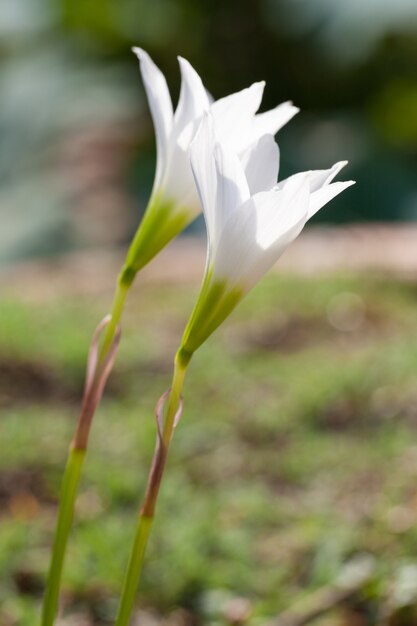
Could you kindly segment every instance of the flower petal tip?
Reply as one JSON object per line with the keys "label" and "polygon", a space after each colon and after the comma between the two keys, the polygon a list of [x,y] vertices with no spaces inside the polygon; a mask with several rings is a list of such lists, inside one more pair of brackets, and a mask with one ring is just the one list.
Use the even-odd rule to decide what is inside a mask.
{"label": "flower petal tip", "polygon": [[190,65],[189,61],[180,55],[177,55],[177,60],[180,66],[184,65],[185,66],[190,66]]}
{"label": "flower petal tip", "polygon": [[262,95],[266,85],[266,81],[264,80],[260,81],[258,81],[251,84],[247,89],[247,90],[254,91],[259,91]]}
{"label": "flower petal tip", "polygon": [[180,55],[177,55],[177,60],[179,64],[181,73],[187,73],[192,75],[200,81],[202,80],[191,63],[185,58]]}
{"label": "flower petal tip", "polygon": [[134,46],[134,47],[131,48],[132,52],[136,55],[139,60],[141,60],[148,57],[149,56],[142,48]]}
{"label": "flower petal tip", "polygon": [[331,166],[330,170],[328,170],[329,174],[327,181],[329,183],[333,180],[348,163],[348,161],[347,160],[344,160],[337,162]]}
{"label": "flower petal tip", "polygon": [[283,106],[287,106],[292,108],[295,112],[299,112],[300,110],[300,108],[294,104],[295,103],[291,100],[287,100],[289,101],[285,101],[280,105]]}

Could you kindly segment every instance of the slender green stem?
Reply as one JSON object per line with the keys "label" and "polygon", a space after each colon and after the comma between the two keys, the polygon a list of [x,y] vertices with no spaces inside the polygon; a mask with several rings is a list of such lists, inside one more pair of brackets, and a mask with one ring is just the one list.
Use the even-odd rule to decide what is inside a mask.
{"label": "slender green stem", "polygon": [[188,364],[183,363],[176,357],[174,365],[174,369],[172,383],[170,390],[166,415],[164,422],[162,438],[165,445],[169,446],[172,436],[175,424],[175,420],[179,407],[186,373]]}
{"label": "slender green stem", "polygon": [[63,478],[59,508],[58,519],[52,554],[52,558],[48,577],[46,594],[44,602],[41,622],[42,626],[53,626],[57,611],[60,585],[65,554],[69,534],[72,522],[75,501],[79,483],[81,471],[85,455],[85,450],[79,449],[71,448]]}
{"label": "slender green stem", "polygon": [[188,363],[181,362],[177,356],[175,363],[172,385],[170,390],[162,435],[156,450],[148,481],[148,485],[143,505],[137,523],[135,535],[124,583],[117,617],[115,626],[128,626],[140,580],[146,550],[153,521],[159,490],[167,460],[168,452],[174,429],[176,416],[180,406],[182,389]]}
{"label": "slender green stem", "polygon": [[111,312],[111,319],[106,329],[100,353],[100,361],[104,360],[114,338],[116,330],[123,312],[127,295],[137,273],[145,266],[178,234],[186,227],[193,218],[193,214],[189,210],[175,211],[172,201],[167,201],[156,195],[152,195],[144,214],[127,252],[125,262],[119,275]]}
{"label": "slender green stem", "polygon": [[81,471],[86,452],[91,424],[96,409],[99,403],[116,355],[120,337],[120,331],[116,330],[115,336],[103,361],[97,369],[97,362],[100,336],[107,322],[106,317],[98,326],[93,336],[89,353],[83,401],[63,478],[55,536],[42,616],[42,626],[53,626],[58,606],[60,584],[68,539],[72,522],[76,497],[80,480]]}
{"label": "slender green stem", "polygon": [[100,361],[102,362],[108,353],[115,337],[116,331],[124,310],[126,300],[130,286],[130,284],[123,283],[119,278],[114,295],[111,312],[111,318],[106,328],[103,339],[100,352]]}
{"label": "slender green stem", "polygon": [[[53,626],[57,611],[62,573],[68,539],[71,527],[76,497],[78,489],[83,461],[86,454],[89,433],[93,417],[112,366],[118,343],[117,329],[124,307],[127,295],[131,282],[119,279],[113,302],[111,318],[106,328],[99,356],[99,368],[94,372],[95,380],[84,399],[74,439],[65,470],[62,484],[56,531],[54,541],[41,622],[42,626]],[[99,325],[92,343],[94,351],[98,350],[98,345],[100,330]]]}
{"label": "slender green stem", "polygon": [[[127,296],[137,272],[153,258],[190,220],[189,212],[185,212],[175,220],[166,221],[172,207],[169,203],[161,205],[158,215],[149,216],[149,210],[156,201],[151,198],[150,205],[145,213],[147,220],[140,224],[126,257],[125,263],[119,275],[113,301],[110,320],[105,330],[103,339],[98,355],[97,371],[95,373],[98,377],[84,401],[74,440],[65,471],[63,480],[56,532],[42,616],[42,626],[53,626],[58,604],[60,584],[66,549],[83,460],[85,456],[91,424],[113,362],[118,343],[117,329],[124,310]],[[142,560],[152,520],[143,521],[132,558],[134,564]],[[170,399],[171,412],[175,403],[178,405],[182,384],[180,368],[174,376],[173,389]],[[175,410],[171,420],[168,409],[167,422],[172,432],[174,426]],[[164,432],[164,441],[169,441],[168,431]],[[160,228],[161,223],[166,225],[164,229]],[[178,394],[175,387],[179,388]]]}
{"label": "slender green stem", "polygon": [[[118,278],[113,300],[110,320],[105,328],[103,340],[98,353],[98,360],[97,369],[94,373],[96,380],[84,400],[63,478],[56,531],[55,535],[44,603],[42,613],[42,626],[53,626],[57,611],[61,579],[67,544],[73,516],[75,501],[78,489],[83,461],[86,454],[89,433],[93,417],[112,366],[118,343],[117,329],[124,310],[127,296],[131,285],[139,268],[133,266],[129,259],[130,250]],[[97,333],[97,342],[100,337]]]}
{"label": "slender green stem", "polygon": [[120,604],[116,624],[116,626],[128,625],[133,607],[139,583],[144,559],[150,533],[153,522],[153,517],[147,517],[140,515],[130,556]]}

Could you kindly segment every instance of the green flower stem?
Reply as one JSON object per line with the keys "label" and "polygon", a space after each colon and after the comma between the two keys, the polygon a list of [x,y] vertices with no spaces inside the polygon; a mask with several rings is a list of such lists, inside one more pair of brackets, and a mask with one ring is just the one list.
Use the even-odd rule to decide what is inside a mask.
{"label": "green flower stem", "polygon": [[111,320],[106,330],[100,353],[100,360],[104,359],[111,346],[118,325],[124,310],[125,302],[130,288],[138,272],[144,267],[173,239],[189,225],[196,215],[195,211],[186,206],[179,206],[174,200],[165,198],[162,193],[153,193],[128,250],[124,265],[119,275],[111,312]]}
{"label": "green flower stem", "polygon": [[85,449],[78,449],[71,447],[62,483],[58,519],[52,554],[52,558],[48,577],[47,588],[44,602],[41,622],[42,626],[53,626],[57,611],[61,578],[64,560],[68,538],[72,522],[74,506],[80,478],[81,471],[85,455]]}
{"label": "green flower stem", "polygon": [[51,561],[41,621],[42,626],[53,626],[58,606],[60,585],[67,544],[72,522],[75,504],[83,462],[85,457],[92,420],[96,409],[99,403],[116,354],[120,338],[120,329],[116,329],[112,343],[102,363],[97,367],[98,354],[100,337],[108,322],[105,317],[97,327],[92,340],[89,353],[83,401],[62,482],[57,524],[56,528]]}
{"label": "green flower stem", "polygon": [[181,395],[185,376],[190,357],[183,360],[178,352],[175,362],[172,385],[170,390],[164,424],[155,453],[151,470],[149,475],[146,495],[139,516],[134,539],[122,592],[118,613],[115,626],[128,626],[140,580],[146,550],[151,529],[153,523],[156,505],[160,487],[166,464],[169,449],[181,404]]}
{"label": "green flower stem", "polygon": [[177,235],[192,221],[194,214],[185,208],[181,210],[175,209],[174,203],[154,194],[150,199],[142,220],[128,249],[124,265],[119,275],[111,312],[111,320],[106,329],[100,353],[100,360],[104,359],[111,346],[119,323],[123,313],[128,293],[137,273],[145,266]]}
{"label": "green flower stem", "polygon": [[128,626],[139,583],[144,559],[150,533],[153,522],[153,517],[145,517],[141,512],[139,519],[131,552],[120,604],[116,624],[116,626]]}
{"label": "green flower stem", "polygon": [[111,312],[111,318],[105,330],[100,352],[100,361],[102,362],[107,355],[113,343],[118,326],[123,313],[131,282],[123,282],[122,279],[123,274],[121,274],[118,281],[113,300]]}
{"label": "green flower stem", "polygon": [[[70,532],[83,462],[86,454],[90,429],[95,411],[100,401],[107,377],[110,373],[116,352],[120,335],[118,331],[118,323],[122,315],[130,283],[123,282],[119,279],[113,303],[111,319],[105,328],[105,334],[99,355],[99,361],[97,369],[93,374],[95,379],[86,391],[73,442],[71,446],[62,484],[57,523],[43,608],[41,626],[53,626],[57,611],[62,573],[67,545]],[[98,354],[98,344],[103,321],[96,331],[90,351],[90,359],[92,348],[94,354]]]}
{"label": "green flower stem", "polygon": [[[90,428],[95,411],[100,401],[104,386],[111,369],[120,336],[118,332],[119,323],[123,314],[128,293],[138,271],[143,267],[172,239],[190,222],[193,216],[188,210],[179,211],[172,215],[173,209],[172,203],[153,196],[150,201],[142,221],[129,248],[124,265],[119,275],[113,301],[110,320],[105,328],[102,342],[99,350],[96,375],[97,379],[86,396],[77,426],[76,432],[64,475],[51,563],[42,617],[42,626],[52,626],[56,615],[63,564],[73,513],[83,460],[85,456]],[[135,563],[144,559],[140,554],[141,545],[145,549],[150,528],[145,519],[142,525],[134,560]],[[170,400],[171,411],[174,404],[178,407],[179,398],[174,388],[183,388],[180,374],[182,370],[178,368]],[[168,410],[166,423],[167,427],[166,433],[174,427],[175,410],[171,421]]]}

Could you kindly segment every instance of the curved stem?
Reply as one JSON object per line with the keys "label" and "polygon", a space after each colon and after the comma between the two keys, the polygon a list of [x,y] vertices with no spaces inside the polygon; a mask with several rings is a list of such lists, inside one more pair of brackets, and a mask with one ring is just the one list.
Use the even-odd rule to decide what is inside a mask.
{"label": "curved stem", "polygon": [[115,626],[128,626],[140,580],[144,559],[151,529],[153,522],[156,504],[166,464],[169,448],[178,416],[181,409],[181,394],[188,363],[181,362],[177,356],[175,362],[172,384],[169,394],[168,403],[162,432],[158,430],[159,437],[149,478],[145,497],[138,520],[133,544],[123,587],[118,613]]}
{"label": "curved stem", "polygon": [[[75,435],[63,479],[57,526],[47,587],[42,616],[42,626],[52,626],[56,615],[62,570],[80,476],[82,463],[85,456],[91,424],[114,360],[120,336],[118,329],[125,306],[127,295],[137,273],[171,238],[185,226],[180,220],[174,224],[170,222],[170,226],[163,231],[163,238],[159,228],[160,222],[164,223],[164,215],[170,213],[170,205],[164,207],[165,213],[154,222],[150,219],[147,230],[141,222],[131,245],[118,279],[109,320],[105,326],[103,341],[99,349],[97,331],[92,345],[94,354],[89,361],[84,399]],[[146,545],[145,532],[147,524],[143,524],[139,546]],[[159,239],[150,247],[156,232],[160,234]],[[175,401],[176,396],[174,391],[171,402]],[[152,197],[149,205],[152,207]],[[167,425],[170,422],[167,415]],[[145,214],[149,213],[149,206]],[[104,328],[101,323],[99,329]],[[152,225],[156,228],[153,232]],[[173,430],[174,423],[170,426]]]}
{"label": "curved stem", "polygon": [[62,484],[59,504],[58,517],[44,602],[41,622],[42,626],[53,626],[57,612],[61,579],[66,549],[70,532],[83,462],[85,457],[92,420],[96,409],[100,401],[104,388],[115,358],[120,338],[120,328],[117,328],[111,344],[104,360],[98,363],[99,342],[101,334],[109,322],[109,318],[104,318],[95,331],[89,352],[83,401],[73,441],[71,446]]}
{"label": "curved stem", "polygon": [[53,546],[52,557],[48,578],[47,587],[43,608],[41,625],[44,626],[53,626],[58,606],[60,584],[64,560],[68,538],[72,522],[74,506],[80,478],[83,463],[85,456],[85,450],[71,448],[64,474],[61,490],[61,497],[58,518],[56,533]]}

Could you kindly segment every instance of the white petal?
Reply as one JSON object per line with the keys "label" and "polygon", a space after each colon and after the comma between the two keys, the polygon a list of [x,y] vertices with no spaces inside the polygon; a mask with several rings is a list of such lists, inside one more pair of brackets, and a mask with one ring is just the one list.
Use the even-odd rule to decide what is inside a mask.
{"label": "white petal", "polygon": [[258,109],[262,100],[263,93],[265,86],[265,81],[254,83],[249,87],[217,100],[212,104],[212,113],[216,122],[223,120],[225,124],[227,120],[233,123],[236,115],[240,117],[247,118],[254,116]]}
{"label": "white petal", "polygon": [[211,110],[216,126],[216,131],[220,140],[229,144],[234,151],[238,153],[247,148],[253,141],[253,120],[256,112],[260,105],[265,85],[264,81],[250,85],[252,86],[218,100],[211,105]]}
{"label": "white petal", "polygon": [[214,97],[208,89],[206,89],[206,93],[208,101],[210,106],[215,102],[215,98]]}
{"label": "white petal", "polygon": [[328,185],[348,162],[349,161],[339,161],[330,168],[326,170],[311,170],[291,176],[278,182],[278,187],[280,188],[284,186],[296,176],[303,174],[308,176],[310,186],[310,190],[312,193]]}
{"label": "white petal", "polygon": [[157,165],[155,179],[155,185],[159,185],[166,162],[168,142],[173,123],[173,111],[171,99],[165,78],[162,73],[145,51],[140,48],[136,47],[132,49],[139,59],[141,72],[155,129],[157,148]]}
{"label": "white petal", "polygon": [[295,107],[292,103],[288,101],[281,104],[269,111],[256,115],[254,121],[254,126],[256,135],[259,136],[266,134],[274,135],[285,125],[299,112],[299,108]]}
{"label": "white petal", "polygon": [[246,282],[247,288],[253,287],[262,277],[279,259],[288,247],[301,232],[307,220],[306,210],[308,206],[308,185],[304,185],[297,200],[297,206],[300,210],[294,212],[291,220],[286,220],[280,227],[278,236],[274,240],[253,265],[251,272],[246,275]]}
{"label": "white petal", "polygon": [[316,191],[324,186],[329,184],[343,168],[347,165],[348,161],[340,161],[332,166],[330,169],[324,170],[314,170],[310,172],[310,188],[312,192]]}
{"label": "white petal", "polygon": [[226,279],[232,284],[244,284],[248,290],[272,266],[295,236],[300,232],[307,218],[309,193],[308,181],[306,175],[295,178],[285,190],[274,190],[255,195],[229,216],[222,233],[213,261],[213,270],[218,277]]}
{"label": "white petal", "polygon": [[256,240],[256,210],[251,199],[230,216],[224,225],[212,257],[211,262],[213,270],[213,276],[221,280],[226,280],[232,287],[239,282],[250,270],[254,260],[258,255]]}
{"label": "white petal", "polygon": [[187,60],[178,56],[181,74],[181,87],[179,101],[174,117],[173,129],[169,141],[165,176],[163,180],[164,193],[177,200],[180,205],[186,205],[196,216],[201,209],[190,165],[189,148],[203,114],[209,107],[209,102],[207,94],[200,77]]}
{"label": "white petal", "polygon": [[309,218],[310,218],[327,203],[346,189],[356,183],[353,181],[347,181],[345,182],[338,182],[327,185],[316,191],[312,193],[310,199]]}
{"label": "white petal", "polygon": [[280,189],[276,187],[269,192],[257,194],[254,198],[257,208],[257,243],[264,249],[268,248],[278,241],[282,234],[286,232],[290,229],[302,219],[307,220],[309,205],[309,184],[308,175],[303,172],[292,177],[284,187]]}
{"label": "white petal", "polygon": [[272,135],[264,135],[241,155],[240,159],[245,170],[246,177],[250,188],[251,195],[263,191],[269,191],[277,182],[279,166],[279,149]]}
{"label": "white petal", "polygon": [[168,163],[166,169],[163,179],[162,186],[163,192],[166,198],[174,202],[174,204],[182,209],[186,208],[195,218],[201,211],[201,204],[193,176],[190,163],[189,147],[183,150],[177,143],[171,146]]}
{"label": "white petal", "polygon": [[181,73],[181,87],[178,105],[174,115],[175,138],[183,149],[187,149],[192,138],[196,130],[196,127],[204,112],[208,110],[209,106],[209,99],[205,88],[198,74],[187,60],[181,57],[178,57]]}
{"label": "white petal", "polygon": [[243,167],[239,159],[234,153],[223,146],[218,142],[214,149],[214,154],[217,177],[216,212],[221,216],[223,223],[231,213],[235,212],[250,197],[250,193],[248,184]]}
{"label": "white petal", "polygon": [[210,114],[205,114],[197,132],[190,146],[190,157],[192,170],[203,210],[207,229],[209,244],[209,249],[215,235],[216,225],[216,203],[217,175],[214,156],[214,148],[216,141],[213,125],[213,120]]}
{"label": "white petal", "polygon": [[247,201],[250,195],[249,189],[242,165],[237,156],[216,142],[213,119],[210,114],[205,114],[195,137],[191,144],[190,155],[192,169],[202,205],[208,233],[210,255],[217,246],[225,223],[230,215],[238,211],[241,205]]}

